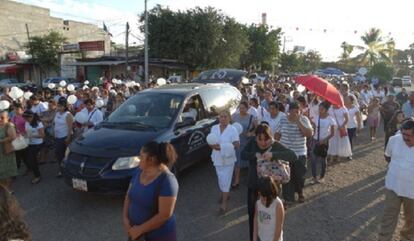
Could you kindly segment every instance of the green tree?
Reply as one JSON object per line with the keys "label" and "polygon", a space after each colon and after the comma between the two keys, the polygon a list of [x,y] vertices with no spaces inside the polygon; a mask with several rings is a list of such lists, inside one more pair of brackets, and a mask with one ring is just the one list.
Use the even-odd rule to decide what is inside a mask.
{"label": "green tree", "polygon": [[280,63],[281,67],[280,69],[285,73],[297,72],[300,68],[300,59],[299,59],[297,54],[295,53],[286,54],[288,53],[282,53],[280,57]]}
{"label": "green tree", "polygon": [[58,72],[59,68],[59,63],[58,56],[62,46],[66,39],[63,35],[54,31],[52,31],[47,34],[42,36],[34,36],[30,38],[28,43],[25,46],[31,51],[32,57],[34,63],[38,64],[43,74],[47,73],[51,70]]}
{"label": "green tree", "polygon": [[374,77],[378,78],[381,84],[382,83],[383,84],[388,82],[392,80],[394,69],[388,64],[384,62],[382,62],[374,64],[368,73],[368,78],[370,79]]}
{"label": "green tree", "polygon": [[[149,11],[148,22],[149,35],[148,39],[149,45],[149,53],[151,57],[166,58],[177,59],[189,65],[192,70],[200,69],[223,67],[240,67],[240,56],[247,51],[248,45],[248,38],[244,26],[238,23],[232,18],[211,7],[190,9],[185,11],[173,11],[158,5]],[[145,19],[141,16],[141,22]]]}
{"label": "green tree", "polygon": [[299,59],[300,59],[301,65],[299,66],[300,68],[300,72],[305,72],[303,73],[310,72],[317,70],[321,65],[322,58],[319,52],[311,50],[306,53],[301,55]]}
{"label": "green tree", "polygon": [[242,61],[243,67],[250,69],[259,70],[272,70],[273,66],[278,60],[280,56],[281,34],[281,28],[279,28],[272,30],[266,25],[259,25],[259,26],[252,24],[247,28],[247,32],[249,37],[250,45],[248,53],[242,57]]}
{"label": "green tree", "polygon": [[395,43],[392,45],[393,41],[385,41],[381,34],[381,29],[372,28],[361,37],[361,38],[365,45],[365,47],[357,46],[358,49],[363,50],[363,53],[357,56],[356,58],[361,64],[372,67],[377,63],[382,62],[391,63],[392,55],[394,50],[388,49],[395,45]]}
{"label": "green tree", "polygon": [[342,51],[341,57],[340,55],[341,60],[345,61],[349,59],[354,49],[354,46],[349,44],[348,43],[344,41],[341,45]]}

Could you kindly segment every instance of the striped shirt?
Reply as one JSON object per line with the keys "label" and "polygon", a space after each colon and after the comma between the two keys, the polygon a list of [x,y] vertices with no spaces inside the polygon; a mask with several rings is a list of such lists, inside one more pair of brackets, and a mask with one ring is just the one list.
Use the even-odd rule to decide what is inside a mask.
{"label": "striped shirt", "polygon": [[[285,115],[280,121],[280,123],[276,131],[278,133],[281,135],[280,143],[284,145],[288,148],[295,152],[296,156],[302,156],[307,154],[306,137],[302,133],[296,123],[290,123]],[[306,116],[300,115],[300,121],[305,128],[313,129],[309,120]]]}

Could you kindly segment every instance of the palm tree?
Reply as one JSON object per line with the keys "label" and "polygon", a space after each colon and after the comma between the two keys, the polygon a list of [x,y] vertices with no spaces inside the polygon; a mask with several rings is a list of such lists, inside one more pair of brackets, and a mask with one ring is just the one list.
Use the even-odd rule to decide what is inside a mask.
{"label": "palm tree", "polygon": [[341,47],[343,51],[341,55],[341,59],[343,60],[347,60],[350,56],[354,49],[354,46],[349,44],[348,43],[344,41],[341,45]]}
{"label": "palm tree", "polygon": [[394,54],[394,50],[390,51],[390,47],[395,47],[395,43],[392,41],[385,42],[381,34],[381,29],[372,28],[361,37],[361,38],[365,45],[364,47],[358,46],[356,48],[365,51],[356,58],[364,65],[372,66],[376,63],[384,61],[390,63],[392,58],[389,57]]}

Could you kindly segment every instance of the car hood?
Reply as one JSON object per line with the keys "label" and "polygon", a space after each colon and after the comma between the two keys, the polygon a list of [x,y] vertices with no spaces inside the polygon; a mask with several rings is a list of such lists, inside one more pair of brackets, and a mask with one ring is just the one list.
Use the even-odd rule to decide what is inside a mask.
{"label": "car hood", "polygon": [[101,127],[89,131],[81,136],[70,145],[70,150],[74,152],[86,155],[95,156],[110,157],[131,156],[138,155],[141,147],[148,142],[154,140],[163,133],[161,131],[145,130],[135,130],[113,129]]}

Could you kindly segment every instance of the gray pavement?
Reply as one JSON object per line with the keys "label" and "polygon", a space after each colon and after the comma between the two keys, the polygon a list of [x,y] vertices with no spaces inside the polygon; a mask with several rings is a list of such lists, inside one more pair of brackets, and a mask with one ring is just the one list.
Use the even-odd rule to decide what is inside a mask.
{"label": "gray pavement", "polygon": [[[284,226],[285,240],[293,241],[335,241],[344,240],[367,241],[375,240],[382,211],[383,189],[383,181],[385,173],[385,162],[383,161],[382,138],[372,144],[368,139],[365,130],[363,136],[358,138],[354,160],[330,164],[325,184],[317,185],[307,184],[305,191],[307,202],[288,209]],[[25,212],[25,218],[29,226],[34,241],[126,241],[121,219],[123,200],[121,196],[103,196],[74,191],[63,183],[63,180],[56,178],[57,164],[47,164],[40,167],[44,179],[37,185],[30,185],[30,177],[19,177],[14,184],[15,194]],[[217,241],[248,241],[248,232],[246,198],[246,171],[242,176],[242,182],[238,190],[231,193],[229,214],[218,218],[218,200],[219,194],[214,169],[209,160],[198,164],[183,172],[179,179],[180,189],[176,211],[177,219],[178,241],[212,240]]]}

